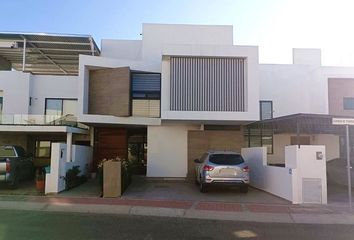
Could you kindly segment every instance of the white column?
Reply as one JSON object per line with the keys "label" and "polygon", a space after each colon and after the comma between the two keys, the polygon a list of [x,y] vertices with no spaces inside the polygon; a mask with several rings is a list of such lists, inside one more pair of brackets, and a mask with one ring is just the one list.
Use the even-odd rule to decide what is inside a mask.
{"label": "white column", "polygon": [[72,160],[72,134],[73,133],[69,132],[67,134],[67,142],[66,140],[67,148],[67,162],[71,162]]}

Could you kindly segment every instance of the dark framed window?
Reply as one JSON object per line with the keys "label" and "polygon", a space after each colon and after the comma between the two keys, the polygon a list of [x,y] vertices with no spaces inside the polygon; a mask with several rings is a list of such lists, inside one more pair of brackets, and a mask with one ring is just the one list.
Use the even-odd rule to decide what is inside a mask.
{"label": "dark framed window", "polygon": [[0,90],[0,116],[2,114],[3,106],[3,92],[4,91]]}
{"label": "dark framed window", "polygon": [[344,97],[343,100],[343,109],[346,110],[354,110],[354,98],[352,97]]}
{"label": "dark framed window", "polygon": [[260,101],[260,120],[272,119],[273,117],[273,102],[271,101]]}
{"label": "dark framed window", "polygon": [[150,73],[132,72],[131,78],[132,84],[132,99],[149,99],[160,100],[161,86],[160,88],[161,82],[161,74],[159,73]]}
{"label": "dark framed window", "polygon": [[45,115],[76,115],[77,113],[77,99],[71,99],[51,98],[46,98],[45,101]]}
{"label": "dark framed window", "polygon": [[133,71],[131,74],[131,112],[132,116],[151,117],[160,117],[160,109],[161,87],[161,73],[136,72]]}
{"label": "dark framed window", "polygon": [[51,155],[51,141],[47,141],[40,140],[36,141],[35,157],[42,158],[49,158]]}
{"label": "dark framed window", "polygon": [[266,147],[267,149],[267,154],[273,154],[273,131],[268,129],[249,129],[247,130],[246,131],[245,138],[246,144],[249,147]]}

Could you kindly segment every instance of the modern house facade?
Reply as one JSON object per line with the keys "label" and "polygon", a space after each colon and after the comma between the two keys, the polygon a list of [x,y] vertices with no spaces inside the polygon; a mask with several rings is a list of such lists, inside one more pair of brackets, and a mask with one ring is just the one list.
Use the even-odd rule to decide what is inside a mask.
{"label": "modern house facade", "polygon": [[[63,54],[47,54],[46,62],[56,65],[52,70],[38,70],[20,62],[6,51],[6,41],[25,42],[9,38],[0,40],[0,92],[2,120],[0,127],[0,144],[15,144],[24,146],[27,150],[40,157],[42,153],[48,157],[51,142],[63,141],[69,144],[88,145],[93,147],[93,171],[103,158],[119,157],[129,159],[133,155],[146,166],[146,175],[150,177],[171,178],[186,178],[193,175],[193,161],[209,150],[230,150],[241,152],[241,148],[251,146],[267,146],[269,164],[284,164],[285,145],[300,144],[321,144],[326,146],[327,159],[339,158],[341,154],[342,136],[338,134],[302,132],[301,138],[296,138],[296,130],[277,132],[273,129],[250,130],[248,126],[261,120],[274,119],[299,113],[344,116],[354,116],[354,67],[326,67],[321,65],[321,52],[317,49],[293,49],[293,64],[260,64],[258,58],[258,47],[234,45],[232,26],[169,25],[161,24],[143,24],[142,40],[102,40],[100,51],[91,37],[71,41],[70,49],[60,50]],[[39,124],[27,116],[40,115],[44,124]],[[46,54],[45,47],[27,50]],[[25,52],[23,43],[17,44],[19,53]],[[59,56],[71,51],[70,57],[64,55],[61,63]],[[32,67],[41,66],[41,62],[34,62]],[[60,45],[57,40],[49,39],[54,44]],[[22,116],[21,120],[15,121],[17,116]]]}

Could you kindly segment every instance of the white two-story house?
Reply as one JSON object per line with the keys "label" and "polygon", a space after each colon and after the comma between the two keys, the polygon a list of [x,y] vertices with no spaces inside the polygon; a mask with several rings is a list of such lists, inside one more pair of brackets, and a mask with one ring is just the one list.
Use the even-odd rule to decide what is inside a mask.
{"label": "white two-story house", "polygon": [[[193,174],[193,160],[200,157],[207,150],[227,150],[240,151],[242,147],[267,145],[270,163],[283,164],[283,147],[294,142],[294,129],[287,132],[249,130],[249,125],[258,121],[301,113],[328,115],[354,115],[354,91],[350,91],[354,85],[354,68],[344,67],[322,67],[320,49],[294,49],[294,64],[259,64],[257,46],[244,46],[234,45],[232,26],[171,25],[159,24],[143,24],[141,40],[102,40],[100,51],[91,36],[59,35],[45,35],[45,40],[34,34],[0,33],[0,85],[2,120],[0,127],[0,144],[19,144],[39,157],[49,156],[51,142],[60,141],[93,146],[93,171],[103,158],[119,157],[133,160],[146,167],[146,175],[150,177],[175,178],[185,178]],[[303,132],[302,144],[307,141],[312,144],[319,143],[331,146],[330,154],[334,159],[340,155],[340,134],[310,134]]]}

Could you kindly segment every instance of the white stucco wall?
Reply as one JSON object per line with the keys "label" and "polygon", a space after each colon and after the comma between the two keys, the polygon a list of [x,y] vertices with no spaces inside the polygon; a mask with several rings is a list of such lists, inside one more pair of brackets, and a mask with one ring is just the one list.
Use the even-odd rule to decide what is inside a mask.
{"label": "white stucco wall", "polygon": [[[303,189],[304,185],[304,179],[319,180],[321,183],[321,187],[320,192],[322,204],[327,204],[327,187],[326,164],[326,153],[325,146],[317,145],[318,146],[310,145],[301,145],[299,149],[297,145],[295,145],[285,147],[286,163],[286,167],[292,168],[293,184],[292,182],[293,190],[293,203],[304,203],[304,193]],[[323,159],[317,159],[317,153],[323,153]]]}
{"label": "white stucco wall", "polygon": [[259,64],[260,100],[269,100],[273,101],[273,117],[276,117],[299,113],[328,114],[328,78],[354,78],[354,67],[335,67],[321,66],[321,51],[318,49],[293,49],[293,64]]}
{"label": "white stucco wall", "polygon": [[143,50],[143,59],[152,62],[161,62],[162,50],[165,45],[181,45],[185,44],[192,45],[233,45],[233,26],[211,25],[201,25],[169,24],[143,24],[142,38]]}
{"label": "white stucco wall", "polygon": [[124,59],[133,60],[141,60],[142,56],[142,41],[140,40],[126,40],[106,39],[102,39],[101,44],[101,57],[112,58]]}
{"label": "white stucco wall", "polygon": [[88,174],[89,168],[92,162],[92,148],[87,146],[72,145],[72,161],[68,162],[66,159],[67,151],[67,145],[63,143],[52,143],[51,148],[51,158],[50,173],[46,174],[45,190],[45,194],[56,193],[63,191],[66,187],[65,180],[66,172],[74,166],[79,166],[80,171],[81,171],[79,175],[84,175]]}
{"label": "white stucco wall", "polygon": [[293,179],[288,168],[269,166],[266,165],[267,159],[267,151],[265,147],[259,147],[255,148],[242,148],[241,153],[243,157],[248,165],[250,169],[250,185],[268,192],[281,197],[290,201],[294,200],[293,199]]}
{"label": "white stucco wall", "polygon": [[[303,136],[309,136],[311,145],[325,145],[326,157],[327,161],[337,158],[339,158],[340,154],[339,136],[328,134],[306,135],[300,135]],[[283,164],[285,163],[285,147],[291,145],[291,136],[296,136],[296,134],[273,134],[273,154],[268,154],[267,159],[268,163]]]}
{"label": "white stucco wall", "polygon": [[[294,204],[298,204],[305,203],[304,193],[303,189],[304,179],[319,180],[321,184],[321,188],[318,193],[321,197],[321,204],[327,204],[327,191],[326,168],[326,161],[325,146],[301,145],[300,148],[294,146],[286,146],[284,150],[285,152],[285,167],[266,166],[267,156],[265,147],[253,148],[243,148],[241,153],[250,168],[250,185],[286,199],[290,201]],[[316,155],[317,151],[323,154],[323,158],[319,160]]]}
{"label": "white stucco wall", "polygon": [[311,142],[312,145],[324,145],[326,150],[326,160],[329,161],[340,157],[340,143],[339,136],[327,134],[320,134],[314,136]]}
{"label": "white stucco wall", "polygon": [[187,176],[188,167],[187,163],[188,155],[188,130],[196,130],[200,128],[200,126],[179,126],[168,125],[166,126],[148,126],[147,139],[148,148],[147,157],[147,177],[174,177],[183,178]]}
{"label": "white stucco wall", "polygon": [[321,81],[320,72],[320,68],[306,65],[291,65],[269,64],[260,64],[259,67],[260,95],[260,100],[269,100],[273,101],[273,117],[283,116],[298,113],[307,113],[328,114],[328,97],[327,84]]}
{"label": "white stucco wall", "polygon": [[[78,93],[77,84],[77,76],[64,76],[42,75],[34,75],[17,71],[0,71],[0,88],[3,92],[3,114],[36,114],[43,115],[45,110],[45,98],[77,98]],[[30,97],[32,98],[30,106]]]}
{"label": "white stucco wall", "polygon": [[30,89],[30,95],[32,98],[32,103],[30,107],[30,114],[40,114],[40,115],[45,113],[45,98],[57,98],[78,99],[78,76],[64,76],[42,75],[31,75],[30,82],[31,82]]}
{"label": "white stucco wall", "polygon": [[0,88],[3,92],[3,114],[28,114],[29,110],[30,86],[30,73],[25,73],[14,71],[0,71]]}

